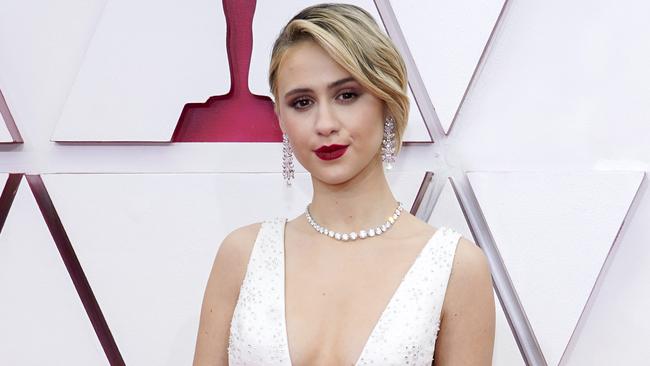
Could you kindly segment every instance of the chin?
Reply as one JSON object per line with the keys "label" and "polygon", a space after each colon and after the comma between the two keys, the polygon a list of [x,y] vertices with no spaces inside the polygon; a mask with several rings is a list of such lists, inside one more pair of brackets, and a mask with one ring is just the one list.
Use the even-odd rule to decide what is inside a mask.
{"label": "chin", "polygon": [[320,172],[323,174],[311,174],[320,181],[327,184],[331,185],[335,185],[344,183],[350,180],[354,175],[349,172],[344,172],[336,173],[332,172],[324,173]]}

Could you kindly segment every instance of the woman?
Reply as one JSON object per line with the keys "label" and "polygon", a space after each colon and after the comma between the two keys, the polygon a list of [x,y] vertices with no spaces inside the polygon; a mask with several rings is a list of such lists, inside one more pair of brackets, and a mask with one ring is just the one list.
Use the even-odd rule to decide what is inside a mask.
{"label": "woman", "polygon": [[[408,116],[406,68],[399,53],[367,12],[355,6],[324,4],[304,9],[284,27],[273,48],[269,78],[276,111],[285,139],[285,146],[311,174],[314,196],[305,213],[291,220],[276,218],[236,229],[225,238],[217,254],[203,301],[194,365],[432,365],[491,365],[494,334],[494,303],[491,278],[485,256],[477,246],[450,228],[435,228],[408,213],[392,195],[381,163],[390,163],[398,151]],[[290,154],[284,155],[285,179],[292,179]]]}

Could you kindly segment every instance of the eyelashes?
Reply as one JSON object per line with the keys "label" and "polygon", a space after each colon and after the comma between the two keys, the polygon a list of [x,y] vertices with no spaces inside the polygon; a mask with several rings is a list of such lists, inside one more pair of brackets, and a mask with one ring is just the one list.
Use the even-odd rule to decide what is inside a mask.
{"label": "eyelashes", "polygon": [[309,106],[311,101],[310,99],[301,97],[295,100],[291,103],[290,104],[292,108],[297,109],[304,109]]}
{"label": "eyelashes", "polygon": [[[311,97],[299,97],[291,101],[289,104],[291,107],[297,110],[303,110],[308,108],[314,103]],[[352,90],[348,90],[340,92],[336,97],[337,100],[344,104],[348,104],[352,102],[358,98],[360,94],[359,92]]]}
{"label": "eyelashes", "polygon": [[349,100],[356,99],[354,98],[358,97],[358,93],[357,93],[353,91],[348,91],[346,92],[340,93],[338,97],[346,95],[349,97],[342,99],[347,101]]}

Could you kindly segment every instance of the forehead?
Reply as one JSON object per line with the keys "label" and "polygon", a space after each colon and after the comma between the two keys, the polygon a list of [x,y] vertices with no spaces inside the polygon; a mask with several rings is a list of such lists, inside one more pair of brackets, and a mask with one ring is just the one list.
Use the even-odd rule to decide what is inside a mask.
{"label": "forehead", "polygon": [[285,91],[295,88],[310,88],[314,89],[323,88],[330,83],[337,80],[352,76],[341,66],[321,47],[316,43],[312,41],[302,41],[287,50],[278,68],[277,81],[278,90],[281,96]]}

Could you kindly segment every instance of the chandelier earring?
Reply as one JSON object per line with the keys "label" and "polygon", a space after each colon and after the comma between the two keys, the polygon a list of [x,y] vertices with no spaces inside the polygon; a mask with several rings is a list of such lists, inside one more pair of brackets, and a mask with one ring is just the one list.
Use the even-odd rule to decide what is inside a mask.
{"label": "chandelier earring", "polygon": [[293,149],[289,141],[287,133],[283,133],[282,162],[283,177],[287,186],[291,186],[291,183],[294,178],[293,153]]}
{"label": "chandelier earring", "polygon": [[384,133],[382,141],[381,156],[384,168],[389,171],[394,166],[396,157],[396,141],[395,126],[395,122],[392,116],[388,116],[385,120],[384,125]]}

